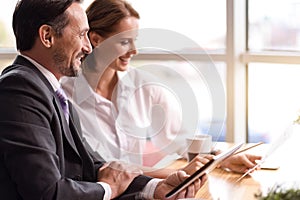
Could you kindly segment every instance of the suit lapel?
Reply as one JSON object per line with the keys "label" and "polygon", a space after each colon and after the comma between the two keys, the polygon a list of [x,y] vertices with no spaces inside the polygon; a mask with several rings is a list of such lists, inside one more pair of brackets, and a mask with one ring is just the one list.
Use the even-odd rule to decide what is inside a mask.
{"label": "suit lapel", "polygon": [[32,63],[25,58],[21,56],[17,56],[13,65],[16,65],[15,67],[19,67],[17,65],[20,65],[24,68],[21,68],[32,72],[32,71],[38,76],[37,81],[38,81],[42,82],[40,83],[41,87],[45,87],[45,90],[49,90],[51,96],[52,93],[53,103],[53,104],[58,114],[58,115],[62,129],[63,136],[65,137],[67,141],[75,152],[76,152],[79,157],[80,155],[77,149],[74,141],[68,124],[65,118],[62,108],[61,108],[59,99],[56,96],[52,86],[51,85],[47,79]]}
{"label": "suit lapel", "polygon": [[94,164],[93,160],[91,156],[87,150],[82,142],[81,128],[79,119],[76,113],[76,111],[73,107],[71,102],[69,102],[69,108],[70,112],[69,125],[71,132],[72,135],[76,144],[76,146],[82,159],[83,169],[84,167],[83,174],[85,179],[93,181],[95,176],[94,171]]}

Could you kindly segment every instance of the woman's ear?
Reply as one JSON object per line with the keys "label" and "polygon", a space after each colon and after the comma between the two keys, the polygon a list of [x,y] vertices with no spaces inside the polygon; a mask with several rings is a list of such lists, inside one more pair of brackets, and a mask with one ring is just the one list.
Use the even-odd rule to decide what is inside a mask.
{"label": "woman's ear", "polygon": [[53,36],[52,33],[53,35],[52,27],[48,25],[42,25],[39,29],[39,37],[42,43],[46,48],[50,48],[52,45],[53,40]]}
{"label": "woman's ear", "polygon": [[89,33],[89,38],[91,43],[94,48],[100,45],[100,43],[105,39],[97,33],[93,31],[92,31],[90,32]]}

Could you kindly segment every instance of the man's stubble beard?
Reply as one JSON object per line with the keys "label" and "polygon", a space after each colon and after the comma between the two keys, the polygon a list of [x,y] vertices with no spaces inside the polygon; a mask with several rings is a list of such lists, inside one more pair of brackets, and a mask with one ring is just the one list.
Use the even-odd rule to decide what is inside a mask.
{"label": "man's stubble beard", "polygon": [[73,67],[75,66],[73,62],[72,62],[70,66],[68,66],[67,59],[67,57],[64,52],[63,49],[57,49],[57,50],[53,57],[54,62],[56,67],[57,67],[58,71],[62,76],[75,77],[79,76],[79,75],[81,72],[82,71],[80,66],[77,68]]}

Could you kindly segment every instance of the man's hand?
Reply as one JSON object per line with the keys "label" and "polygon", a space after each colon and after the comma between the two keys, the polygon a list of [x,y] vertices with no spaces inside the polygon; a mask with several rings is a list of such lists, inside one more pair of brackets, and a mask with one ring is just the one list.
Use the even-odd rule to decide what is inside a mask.
{"label": "man's hand", "polygon": [[137,168],[137,167],[119,162],[114,161],[104,165],[103,167],[99,169],[98,174],[98,182],[104,182],[110,185],[112,191],[112,195],[111,198],[114,198],[122,194],[127,188],[134,178],[143,173],[142,172],[142,171]]}
{"label": "man's hand", "polygon": [[[190,176],[183,171],[177,171],[168,176],[167,178],[160,182],[158,184],[155,190],[154,195],[154,199],[166,199],[165,195],[178,185],[184,180]],[[182,198],[194,198],[197,192],[205,182],[207,179],[207,175],[203,175],[201,179],[197,179],[194,183],[189,186],[184,190],[179,193],[173,197],[167,199],[170,200]]]}
{"label": "man's hand", "polygon": [[213,158],[213,155],[198,155],[183,168],[181,170],[185,171],[188,175],[191,175],[199,169]]}
{"label": "man's hand", "polygon": [[221,167],[230,169],[232,171],[239,173],[243,173],[247,172],[250,168],[253,168],[256,164],[255,160],[261,160],[261,156],[258,156],[249,154],[245,154],[241,153],[241,154],[234,155],[225,160],[221,163]]}

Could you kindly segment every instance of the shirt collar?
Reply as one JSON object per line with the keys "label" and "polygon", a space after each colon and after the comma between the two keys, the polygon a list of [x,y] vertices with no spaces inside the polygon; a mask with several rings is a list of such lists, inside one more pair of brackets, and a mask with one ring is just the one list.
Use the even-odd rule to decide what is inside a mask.
{"label": "shirt collar", "polygon": [[117,71],[117,75],[119,80],[119,85],[124,87],[125,86],[131,88],[133,88],[137,87],[135,85],[135,81],[138,81],[134,79],[138,78],[140,78],[135,76],[135,70],[133,70],[133,69],[129,67],[126,71]]}
{"label": "shirt collar", "polygon": [[[89,97],[96,95],[97,96],[98,94],[94,92],[95,91],[91,88],[84,75],[82,73],[77,77],[75,78],[74,83],[74,88],[76,88],[74,91],[74,96],[76,99],[77,104],[81,104],[81,103],[86,101]],[[124,71],[118,71],[117,74],[119,80],[117,84],[117,87],[136,88],[132,79],[134,77],[127,75],[129,75],[135,71],[132,70],[131,69]],[[130,74],[127,72],[130,72],[131,70],[131,73]],[[125,89],[121,89],[122,91]],[[96,98],[97,100],[99,99],[97,98]]]}
{"label": "shirt collar", "polygon": [[76,101],[79,105],[80,104],[85,101],[91,96],[94,95],[94,91],[93,90],[89,85],[89,84],[83,74],[82,73],[77,77],[75,78],[74,83],[74,88],[77,88],[73,91],[75,92]]}
{"label": "shirt collar", "polygon": [[60,84],[59,82],[54,75],[55,74],[53,74],[48,70],[44,67],[31,58],[27,56],[23,55],[20,55],[27,59],[33,64],[34,64],[36,68],[37,66],[37,68],[46,78],[50,83],[52,87],[54,90],[55,92],[59,87],[60,89]]}

